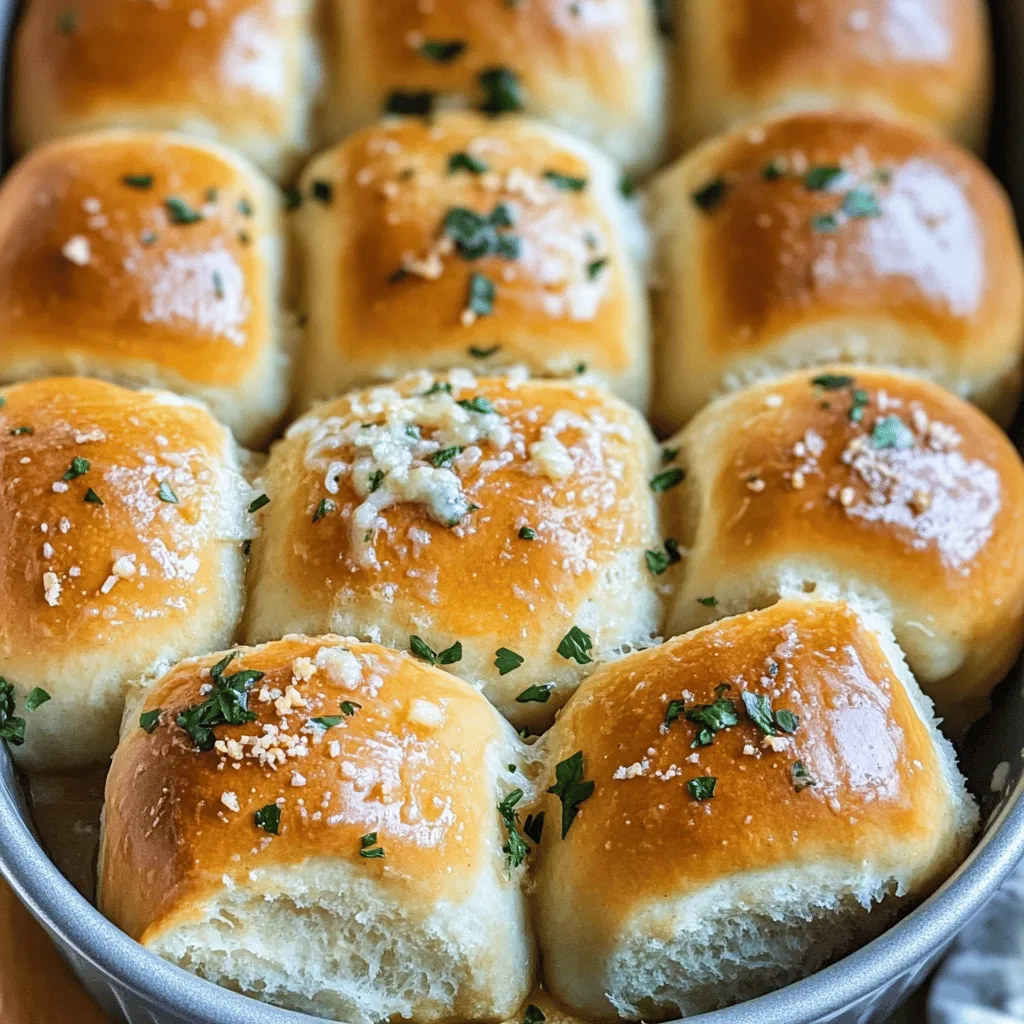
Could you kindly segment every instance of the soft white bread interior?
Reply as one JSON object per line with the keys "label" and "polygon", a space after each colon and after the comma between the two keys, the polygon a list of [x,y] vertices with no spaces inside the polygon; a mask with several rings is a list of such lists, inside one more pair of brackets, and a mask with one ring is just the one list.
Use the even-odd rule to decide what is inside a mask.
{"label": "soft white bread interior", "polygon": [[541,376],[571,376],[586,371],[635,406],[645,408],[649,387],[649,322],[646,295],[638,264],[643,229],[640,218],[620,193],[620,171],[595,148],[535,121],[461,113],[422,119],[390,119],[360,132],[315,159],[302,174],[300,208],[294,216],[302,269],[306,340],[298,391],[301,404],[343,393],[350,388],[424,368],[438,370],[464,365],[480,372],[520,364]]}
{"label": "soft white bread interior", "polygon": [[992,89],[991,45],[986,4],[981,0],[930,0],[903,5],[883,0],[679,0],[675,4],[674,79],[674,141],[678,152],[739,122],[772,112],[834,108],[851,108],[898,118],[937,131],[976,150],[986,142]]}
{"label": "soft white bread interior", "polygon": [[25,770],[68,770],[105,761],[115,748],[127,686],[139,677],[160,672],[186,654],[221,647],[232,640],[242,610],[245,565],[241,547],[252,528],[245,509],[250,496],[231,434],[198,404],[165,392],[128,390],[85,378],[46,378],[0,390],[0,531],[4,553],[0,563],[0,732],[9,742],[14,758]]}
{"label": "soft white bread interior", "polygon": [[687,554],[682,565],[671,568],[677,587],[666,622],[666,635],[677,635],[719,616],[765,605],[781,596],[803,593],[859,595],[889,618],[911,668],[955,736],[987,711],[990,692],[1014,664],[1024,636],[1024,464],[1006,436],[982,413],[930,382],[906,374],[863,367],[831,366],[760,384],[712,404],[666,446],[684,480],[665,495],[664,528]]}
{"label": "soft white bread interior", "polygon": [[289,179],[311,146],[310,114],[320,75],[317,50],[312,36],[312,0],[221,0],[205,3],[139,3],[135,0],[95,0],[73,5],[60,0],[29,0],[24,4],[14,37],[11,74],[11,130],[15,148],[22,153],[54,138],[106,128],[178,131],[222,142],[250,157],[272,177]]}
{"label": "soft white bread interior", "polygon": [[526,112],[598,144],[625,166],[651,168],[661,154],[665,132],[664,69],[662,48],[656,32],[653,5],[647,0],[605,0],[567,5],[559,0],[532,0],[528,3],[482,3],[463,0],[431,0],[430,4],[395,0],[328,0],[332,56],[327,105],[331,134],[336,140],[388,113],[434,113],[453,108],[476,107],[490,114]]}
{"label": "soft white bread interior", "polygon": [[927,131],[849,111],[793,115],[741,127],[698,148],[654,179],[650,192],[654,253],[655,382],[652,418],[666,432],[680,427],[715,395],[768,375],[838,360],[915,369],[977,404],[1005,424],[1018,408],[1024,323],[1024,261],[1009,200],[989,170],[967,152]]}
{"label": "soft white bread interior", "polygon": [[244,636],[252,644],[293,632],[335,632],[410,650],[476,685],[517,726],[543,727],[593,665],[652,642],[662,620],[657,580],[647,568],[645,551],[660,547],[652,488],[654,443],[648,427],[635,411],[597,388],[582,383],[502,377],[477,378],[464,369],[437,377],[426,372],[321,405],[295,423],[272,450],[260,483],[271,501],[260,513],[260,534],[253,543]]}
{"label": "soft white bread interior", "polygon": [[281,198],[277,188],[244,159],[220,145],[168,133],[109,131],[71,137],[42,146],[17,163],[0,187],[0,326],[0,381],[60,374],[96,376],[129,386],[161,387],[202,399],[245,445],[265,445],[289,404],[288,343],[290,314],[282,309],[283,274]]}
{"label": "soft white bread interior", "polygon": [[[129,709],[108,780],[100,881],[100,907],[107,916],[147,948],[210,980],[295,1011],[361,1024],[391,1019],[501,1021],[515,1010],[532,988],[535,961],[523,890],[525,845],[515,813],[530,785],[521,769],[523,751],[513,729],[468,684],[402,653],[337,637],[289,637],[265,646],[181,662]],[[228,714],[196,711],[197,705],[231,704]]]}
{"label": "soft white bread interior", "polygon": [[911,677],[883,619],[841,603],[795,600],[719,622],[602,668],[577,691],[543,741],[550,781],[534,894],[546,988],[588,1020],[665,1019],[696,1014],[757,996],[807,975],[865,943],[940,884],[967,854],[979,817],[957,768],[953,748],[939,732],[929,704]]}

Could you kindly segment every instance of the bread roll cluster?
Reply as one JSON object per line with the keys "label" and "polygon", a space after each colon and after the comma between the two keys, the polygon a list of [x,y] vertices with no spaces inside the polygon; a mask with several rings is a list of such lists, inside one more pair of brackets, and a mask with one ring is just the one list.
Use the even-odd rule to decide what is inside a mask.
{"label": "bread roll cluster", "polygon": [[843,0],[679,0],[674,13],[642,0],[336,0],[317,12],[305,0],[65,4],[29,0],[17,31],[12,78],[13,139],[25,153],[0,187],[0,522],[3,526],[0,735],[30,773],[109,768],[98,874],[100,910],[148,949],[214,982],[310,1016],[354,1022],[662,1020],[722,1007],[792,982],[864,944],[930,894],[968,854],[979,820],[950,743],[981,717],[1024,642],[1024,465],[1002,430],[1020,402],[1024,261],[1006,195],[973,155],[987,121],[988,45],[981,3],[852,4]]}

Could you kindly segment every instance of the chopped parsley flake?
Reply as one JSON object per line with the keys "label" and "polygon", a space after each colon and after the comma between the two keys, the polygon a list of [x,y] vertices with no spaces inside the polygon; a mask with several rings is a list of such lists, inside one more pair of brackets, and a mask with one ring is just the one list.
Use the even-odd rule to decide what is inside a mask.
{"label": "chopped parsley flake", "polygon": [[71,481],[88,472],[90,468],[90,461],[84,458],[77,456],[72,459],[69,467],[62,476],[63,481]]}
{"label": "chopped parsley flake", "polygon": [[556,765],[556,783],[546,791],[555,795],[560,799],[562,806],[561,834],[563,841],[579,811],[580,805],[592,795],[596,784],[592,781],[584,781],[584,756],[582,751],[579,751]]}
{"label": "chopped parsley flake", "polygon": [[817,781],[802,760],[796,760],[792,766],[791,771],[791,777],[795,789],[798,793],[809,787],[813,787],[817,785]]}
{"label": "chopped parsley flake", "polygon": [[500,675],[503,676],[519,668],[525,661],[524,657],[513,651],[504,647],[500,647],[496,652],[494,665],[498,670]]}
{"label": "chopped parsley flake", "polygon": [[866,390],[857,388],[852,391],[852,402],[849,414],[849,420],[854,423],[859,423],[863,420],[864,409],[868,406],[870,399]]}
{"label": "chopped parsley flake", "polygon": [[526,858],[529,852],[529,848],[518,829],[518,819],[514,809],[516,804],[523,798],[523,790],[515,789],[508,794],[497,806],[498,811],[507,832],[508,840],[502,849],[507,856],[510,870],[520,866]]}
{"label": "chopped parsley flake", "polygon": [[774,159],[764,165],[761,172],[762,179],[766,181],[773,181],[781,178],[784,174],[784,169],[781,163],[778,159]]}
{"label": "chopped parsley flake", "polygon": [[545,812],[541,811],[535,815],[528,815],[523,826],[523,832],[536,846],[540,843],[544,824]]}
{"label": "chopped parsley flake", "polygon": [[685,712],[685,717],[698,726],[698,733],[692,744],[692,748],[707,746],[712,743],[717,732],[738,725],[739,718],[734,701],[723,696],[725,690],[729,688],[728,684],[722,684],[716,690],[716,700],[710,704],[696,705]]}
{"label": "chopped parsley flake", "polygon": [[433,665],[445,665],[456,664],[462,660],[463,652],[461,642],[457,641],[448,648],[437,653],[419,637],[415,635],[410,635],[410,651],[417,657]]}
{"label": "chopped parsley flake", "polygon": [[283,191],[284,206],[287,211],[293,210],[300,206],[302,200],[302,196],[300,190],[294,187],[289,187]]}
{"label": "chopped parsley flake", "polygon": [[678,457],[680,451],[680,447],[664,447],[661,452],[661,460],[664,465],[672,462]]}
{"label": "chopped parsley flake", "polygon": [[496,412],[491,402],[485,396],[475,396],[470,399],[464,399],[458,400],[457,404],[465,410],[482,414],[490,414]]}
{"label": "chopped parsley flake", "polygon": [[496,344],[487,348],[483,348],[475,346],[471,346],[468,351],[473,358],[482,359],[486,359],[492,357],[501,349],[501,345]]}
{"label": "chopped parsley flake", "polygon": [[25,719],[15,716],[16,704],[13,686],[4,678],[0,676],[0,739],[6,740],[11,746],[19,746],[24,743],[25,729]]}
{"label": "chopped parsley flake", "polygon": [[485,162],[464,151],[460,151],[450,155],[448,165],[448,173],[453,174],[463,170],[473,174],[482,174],[487,172],[489,168]]}
{"label": "chopped parsley flake", "polygon": [[433,466],[437,468],[442,468],[450,466],[454,459],[464,451],[464,446],[457,445],[442,449],[430,455],[429,459]]}
{"label": "chopped parsley flake", "polygon": [[383,858],[385,854],[384,849],[378,845],[378,832],[371,832],[360,837],[360,846],[359,853],[360,857],[367,859],[376,859]]}
{"label": "chopped parsley flake", "polygon": [[329,181],[322,179],[316,179],[311,184],[311,197],[326,205],[331,203],[333,198],[333,186]]}
{"label": "chopped parsley flake", "polygon": [[281,815],[281,808],[275,803],[271,803],[261,808],[254,813],[254,821],[256,826],[271,835],[279,835]]}
{"label": "chopped parsley flake", "polygon": [[715,607],[718,603],[717,598],[713,596],[709,596],[707,597],[699,597],[696,599],[698,603],[706,607]]}
{"label": "chopped parsley flake", "polygon": [[33,435],[35,431],[33,427],[29,426],[19,426],[9,430],[9,434],[12,436]]}
{"label": "chopped parsley flake", "polygon": [[609,262],[607,258],[600,258],[589,262],[587,270],[589,279],[594,280],[598,277],[601,271],[606,267]]}
{"label": "chopped parsley flake", "polygon": [[524,526],[519,529],[518,535],[519,539],[527,541],[532,541],[536,539],[536,534],[535,530],[528,526]]}
{"label": "chopped parsley flake", "polygon": [[646,564],[648,569],[651,574],[657,576],[662,574],[668,569],[671,562],[669,554],[663,550],[645,550],[645,556]]}
{"label": "chopped parsley flake", "polygon": [[520,243],[517,237],[499,234],[497,229],[513,226],[514,220],[511,209],[506,203],[497,205],[490,215],[484,215],[466,207],[452,207],[447,211],[442,227],[442,232],[455,243],[458,254],[469,262],[491,255],[497,255],[506,259],[515,259],[519,257]]}
{"label": "chopped parsley flake", "polygon": [[792,734],[796,731],[799,721],[798,716],[789,711],[783,710],[777,712],[773,710],[770,697],[766,695],[756,695],[742,690],[741,695],[746,712],[751,721],[766,735],[775,736],[781,731]]}
{"label": "chopped parsley flake", "polygon": [[266,493],[262,493],[249,504],[248,511],[251,515],[263,508],[270,503],[270,499]]}
{"label": "chopped parsley flake", "polygon": [[44,704],[52,699],[50,694],[44,689],[40,687],[35,687],[28,694],[25,701],[26,707],[29,711],[34,711]]}
{"label": "chopped parsley flake", "polygon": [[394,91],[386,98],[383,108],[383,113],[387,115],[414,116],[428,116],[432,111],[434,104],[434,94],[429,91]]}
{"label": "chopped parsley flake", "polygon": [[516,696],[515,701],[520,704],[535,703],[547,703],[550,698],[553,688],[553,684],[533,684]]}
{"label": "chopped parsley flake", "polygon": [[729,187],[724,179],[720,177],[709,182],[693,193],[692,200],[705,213],[711,213],[725,200]]}
{"label": "chopped parsley flake", "polygon": [[330,729],[340,724],[347,717],[353,717],[357,710],[361,709],[362,705],[356,702],[345,700],[340,702],[340,709],[343,715],[335,716],[323,716],[315,717],[310,719],[313,723],[325,729]]}
{"label": "chopped parsley flake", "polygon": [[140,727],[148,734],[152,734],[158,726],[163,708],[157,708],[147,712],[143,712],[140,716],[139,723]]}
{"label": "chopped parsley flake", "polygon": [[681,483],[685,478],[685,472],[680,468],[674,467],[663,471],[654,476],[650,482],[650,486],[653,491],[660,493],[665,492]]}
{"label": "chopped parsley flake", "polygon": [[419,48],[420,53],[427,59],[439,63],[449,63],[462,54],[467,47],[466,42],[459,40],[427,40]]}
{"label": "chopped parsley flake", "polygon": [[678,720],[685,711],[685,700],[679,699],[673,699],[668,702],[666,709],[664,724],[667,729],[674,721]]}
{"label": "chopped parsley flake", "polygon": [[843,201],[842,210],[849,218],[872,218],[882,216],[883,211],[875,195],[870,190],[863,187],[858,187],[848,192]]}
{"label": "chopped parsley flake", "polygon": [[86,492],[83,499],[86,503],[101,505],[105,504],[104,503],[100,496],[90,487]]}
{"label": "chopped parsley flake", "polygon": [[525,99],[518,77],[513,71],[503,66],[485,70],[479,74],[478,80],[484,93],[484,99],[480,109],[490,115],[519,111],[525,106]]}
{"label": "chopped parsley flake", "polygon": [[831,233],[838,230],[839,224],[838,219],[835,214],[829,213],[817,214],[811,219],[811,224],[812,230],[818,233]]}
{"label": "chopped parsley flake", "polygon": [[486,316],[492,314],[496,295],[496,287],[490,279],[478,273],[474,272],[471,276],[469,286],[468,309],[477,316]]}
{"label": "chopped parsley flake", "polygon": [[803,180],[804,186],[811,191],[822,191],[826,190],[845,173],[842,167],[834,165],[813,167],[807,172]]}
{"label": "chopped parsley flake", "polygon": [[128,187],[144,190],[152,187],[155,177],[151,174],[126,174],[120,179],[122,184]]}
{"label": "chopped parsley flake", "polygon": [[160,483],[157,490],[157,495],[160,500],[167,503],[178,504],[178,498],[168,482],[165,480]]}
{"label": "chopped parsley flake", "polygon": [[588,182],[587,178],[569,175],[553,170],[545,170],[542,175],[544,179],[550,182],[559,190],[580,192],[586,190]]}
{"label": "chopped parsley flake", "polygon": [[686,786],[689,793],[693,800],[698,801],[706,801],[714,797],[717,780],[715,777],[707,776],[702,776],[687,781]]}
{"label": "chopped parsley flake", "polygon": [[906,425],[898,415],[893,414],[875,422],[870,437],[871,446],[876,449],[906,450],[914,446],[915,440],[913,432]]}
{"label": "chopped parsley flake", "polygon": [[560,656],[567,660],[573,660],[582,665],[590,663],[594,660],[589,653],[593,646],[592,638],[574,624],[558,645],[557,651]]}
{"label": "chopped parsley flake", "polygon": [[181,225],[189,225],[204,220],[202,213],[194,209],[184,200],[174,195],[165,199],[165,204],[171,223]]}
{"label": "chopped parsley flake", "polygon": [[209,669],[213,689],[205,700],[188,707],[177,716],[176,724],[188,733],[196,747],[202,752],[213,748],[216,738],[213,730],[216,725],[242,725],[256,720],[257,715],[249,710],[247,705],[249,689],[263,677],[263,673],[256,670],[241,670],[224,677],[223,673],[238,652],[231,652]]}
{"label": "chopped parsley flake", "polygon": [[620,179],[619,188],[620,192],[623,197],[628,199],[633,197],[637,191],[637,185],[633,176],[628,173],[624,173]]}
{"label": "chopped parsley flake", "polygon": [[823,374],[813,378],[812,383],[815,387],[819,387],[825,390],[840,390],[850,387],[855,383],[855,379],[851,376],[845,375]]}
{"label": "chopped parsley flake", "polygon": [[312,522],[316,523],[335,510],[336,504],[331,498],[322,498],[319,502],[313,516]]}

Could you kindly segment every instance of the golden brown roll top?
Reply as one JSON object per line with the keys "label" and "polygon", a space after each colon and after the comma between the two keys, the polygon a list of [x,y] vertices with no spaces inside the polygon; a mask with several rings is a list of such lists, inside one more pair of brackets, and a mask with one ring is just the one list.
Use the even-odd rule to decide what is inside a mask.
{"label": "golden brown roll top", "polygon": [[1024,467],[1008,439],[985,416],[933,384],[895,372],[840,366],[798,373],[753,387],[712,405],[666,446],[674,467],[686,473],[683,484],[669,493],[665,529],[688,552],[668,619],[668,635],[681,633],[711,618],[765,603],[779,594],[814,589],[866,595],[888,615],[914,674],[956,734],[984,713],[991,689],[1014,663],[1024,631]]}
{"label": "golden brown roll top", "polygon": [[523,112],[543,118],[601,145],[624,165],[650,167],[659,156],[664,133],[664,69],[651,6],[646,0],[585,0],[568,4],[560,0],[532,0],[528,3],[491,3],[486,0],[437,0],[426,5],[405,0],[329,0],[335,53],[328,105],[336,139],[384,114],[423,114],[442,109],[469,106],[494,114]]}
{"label": "golden brown roll top", "polygon": [[676,4],[675,142],[681,149],[747,119],[773,111],[846,107],[902,118],[940,132],[970,147],[980,148],[986,138],[991,87],[991,58],[986,5],[979,0],[918,0],[908,5],[884,0],[681,0]]}
{"label": "golden brown roll top", "polygon": [[260,534],[253,546],[245,637],[256,643],[290,632],[335,632],[373,640],[433,660],[476,685],[516,724],[542,725],[591,667],[625,649],[649,643],[660,623],[659,597],[643,551],[659,546],[651,488],[653,441],[640,415],[598,389],[564,382],[475,377],[464,370],[440,378],[423,372],[388,387],[370,388],[319,407],[293,425],[284,440],[274,446],[261,484],[271,499],[261,515]]}
{"label": "golden brown roll top", "polygon": [[309,107],[316,71],[310,36],[310,0],[171,0],[161,3],[138,3],[133,0],[92,0],[74,5],[61,0],[28,0],[15,35],[11,78],[13,141],[21,153],[56,137],[103,128],[174,130],[216,139],[241,150],[275,178],[289,175],[309,146]]}
{"label": "golden brown roll top", "polygon": [[75,137],[42,147],[17,164],[0,189],[0,291],[7,298],[0,310],[0,377],[9,380],[64,372],[97,375],[123,383],[165,387],[201,398],[248,444],[264,443],[288,403],[288,378],[280,304],[282,270],[280,200],[276,190],[261,174],[224,148],[165,133],[111,132]]}
{"label": "golden brown roll top", "polygon": [[502,851],[513,842],[498,805],[525,785],[516,734],[471,686],[401,653],[336,637],[292,637],[264,646],[184,661],[159,680],[127,717],[108,780],[99,901],[104,914],[149,948],[218,982],[245,988],[251,971],[262,972],[261,997],[293,1009],[361,1022],[386,1018],[502,1020],[528,994],[533,970],[532,942],[526,933],[520,856]]}
{"label": "golden brown roll top", "polygon": [[417,119],[391,120],[363,131],[315,160],[304,172],[297,233],[304,264],[307,328],[306,353],[298,390],[304,401],[333,396],[351,387],[417,370],[468,366],[481,370],[523,363],[535,374],[565,376],[589,371],[636,405],[645,405],[648,388],[648,329],[645,290],[629,243],[636,227],[619,190],[619,174],[598,151],[537,123],[521,119],[490,120],[474,114],[452,114],[427,122]]}
{"label": "golden brown roll top", "polygon": [[705,145],[661,175],[652,187],[657,249],[655,279],[656,380],[655,417],[664,428],[680,426],[715,394],[762,376],[801,366],[840,360],[900,366],[925,373],[1005,421],[1013,415],[1019,395],[1024,285],[1021,250],[1007,198],[990,173],[970,155],[935,136],[856,112],[797,115],[743,128]]}
{"label": "golden brown roll top", "polygon": [[580,687],[544,741],[550,776],[534,898],[547,987],[575,1011],[591,1019],[664,1019],[706,1011],[786,984],[860,945],[889,925],[900,906],[929,894],[954,867],[968,848],[978,816],[956,769],[952,747],[937,732],[929,709],[891,641],[845,603],[785,601],[766,610],[732,618],[605,666]]}
{"label": "golden brown roll top", "polygon": [[132,392],[88,379],[54,378],[7,387],[0,394],[0,515],[2,540],[0,620],[0,726],[7,741],[24,736],[24,746],[11,746],[15,758],[29,770],[81,767],[105,759],[114,749],[127,686],[145,673],[164,668],[187,653],[224,646],[232,637],[243,606],[243,541],[249,532],[244,505],[250,499],[230,436],[202,407],[163,392]]}
{"label": "golden brown roll top", "polygon": [[5,1024],[55,1024],[59,1021],[73,1021],[77,1024],[110,1024],[108,1017],[99,1010],[89,998],[40,925],[22,905],[6,883],[0,881],[0,954],[6,967],[0,975],[0,1010]]}

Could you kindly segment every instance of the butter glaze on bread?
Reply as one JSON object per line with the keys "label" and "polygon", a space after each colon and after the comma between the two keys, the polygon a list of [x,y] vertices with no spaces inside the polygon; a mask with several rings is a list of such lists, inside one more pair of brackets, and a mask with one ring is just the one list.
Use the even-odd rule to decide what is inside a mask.
{"label": "butter glaze on bread", "polygon": [[651,4],[646,0],[535,0],[524,3],[492,3],[485,0],[434,0],[428,5],[412,0],[329,0],[335,52],[328,105],[335,139],[376,120],[385,110],[397,108],[389,99],[395,94],[427,94],[436,109],[488,106],[489,95],[480,77],[494,71],[511,80],[502,90],[503,110],[523,110],[600,145],[622,164],[649,169],[660,155],[664,133],[664,67]]}
{"label": "butter glaze on bread", "polygon": [[[25,744],[11,748],[15,760],[28,771],[67,770],[101,762],[113,752],[128,685],[148,673],[159,672],[189,652],[220,647],[232,639],[243,604],[244,561],[240,547],[250,528],[245,511],[249,495],[230,434],[199,405],[163,392],[132,392],[95,380],[53,377],[4,388],[0,394],[0,515],[3,556],[0,560],[0,675],[14,687],[15,714],[25,720]],[[26,708],[26,698],[38,686],[52,698],[34,710]]]}
{"label": "butter glaze on bread", "polygon": [[166,133],[106,132],[63,139],[37,149],[17,164],[0,187],[0,351],[0,378],[8,381],[55,374],[97,375],[127,385],[158,386],[200,398],[249,445],[265,444],[289,400],[289,376],[284,333],[280,199],[276,188],[247,162],[222,147]]}
{"label": "butter glaze on bread", "polygon": [[[700,1013],[781,987],[866,943],[939,885],[967,852],[978,814],[956,767],[956,759],[884,627],[844,603],[786,601],[766,610],[730,618],[602,668],[578,690],[544,740],[549,783],[555,784],[554,765],[582,752],[582,778],[593,785],[563,839],[559,799],[549,793],[534,894],[546,988],[589,1020],[668,1019]],[[736,723],[713,733],[709,744],[695,745],[699,727],[682,713],[670,722],[670,700],[684,700],[686,709],[731,700]],[[743,694],[770,700],[772,736],[759,727],[745,709]],[[694,797],[690,782],[714,779],[712,796]],[[799,717],[788,732],[773,724],[783,710]]]}
{"label": "butter glaze on bread", "polygon": [[[260,514],[260,534],[253,544],[244,635],[249,642],[262,642],[289,632],[337,632],[408,650],[416,636],[436,654],[461,645],[439,664],[476,685],[516,725],[543,726],[592,665],[649,642],[660,627],[660,600],[643,552],[659,545],[650,480],[654,473],[653,438],[638,413],[594,387],[563,382],[486,378],[457,370],[440,378],[423,372],[390,386],[361,391],[316,408],[296,423],[272,450],[261,484],[272,501]],[[574,659],[557,651],[573,628],[583,631],[594,646]],[[541,699],[517,701],[531,686],[544,688]]]}
{"label": "butter glaze on bread", "polygon": [[906,5],[884,0],[678,0],[676,11],[675,141],[680,150],[747,119],[790,109],[851,108],[903,119],[935,130],[971,148],[981,149],[986,139],[992,87],[991,46],[986,5],[980,0],[918,0]]}
{"label": "butter glaze on bread", "polygon": [[[641,227],[620,194],[618,170],[597,150],[537,122],[518,118],[490,119],[467,113],[441,116],[428,123],[419,119],[392,119],[358,133],[313,161],[302,176],[302,204],[295,223],[305,277],[306,350],[297,388],[303,403],[339,394],[352,387],[418,370],[467,366],[480,371],[521,363],[538,375],[567,376],[584,369],[636,406],[645,407],[648,390],[648,312],[644,286],[631,245]],[[501,221],[484,256],[455,242],[466,235],[445,228],[451,218],[464,210]],[[491,313],[471,313],[470,287],[481,276],[495,291]],[[497,243],[514,248],[493,251]]]}
{"label": "butter glaze on bread", "polygon": [[758,378],[809,365],[843,361],[889,365],[919,371],[976,403],[1004,424],[1013,416],[1020,394],[1021,345],[1024,334],[1024,262],[1007,196],[986,168],[966,152],[930,134],[863,114],[839,112],[796,115],[742,128],[702,146],[655,179],[651,199],[655,236],[655,421],[664,430],[678,428],[715,395]]}
{"label": "butter glaze on bread", "polygon": [[[529,786],[518,765],[522,754],[514,732],[485,699],[462,681],[401,653],[336,637],[292,637],[260,647],[239,649],[219,678],[250,672],[247,705],[256,720],[242,725],[217,725],[213,748],[200,752],[176,716],[211,693],[219,654],[183,662],[158,681],[127,716],[108,780],[99,904],[109,918],[151,950],[214,981],[301,1012],[364,1024],[392,1017],[420,1021],[505,1019],[531,990],[534,962],[532,937],[527,931],[522,868],[511,868],[502,847],[509,839],[497,806],[511,791]],[[279,822],[268,832],[254,816],[269,805],[279,808]],[[141,726],[142,715],[160,711],[150,733]]]}
{"label": "butter glaze on bread", "polygon": [[[713,404],[667,445],[687,474],[684,483],[669,494],[664,528],[688,551],[667,621],[667,634],[680,634],[717,616],[769,603],[777,596],[818,588],[819,593],[859,594],[871,601],[889,618],[912,671],[955,736],[987,710],[989,693],[1014,663],[1024,635],[1024,466],[1007,437],[984,415],[937,386],[908,375],[862,367],[833,366],[764,383]],[[718,602],[709,607],[697,600],[711,594]]]}
{"label": "butter glaze on bread", "polygon": [[243,152],[274,177],[287,178],[310,147],[309,109],[317,71],[310,33],[310,0],[168,0],[158,3],[129,0],[97,0],[71,5],[62,0],[28,0],[15,34],[11,77],[13,141],[21,153],[56,137],[105,128],[181,131],[220,141]]}

